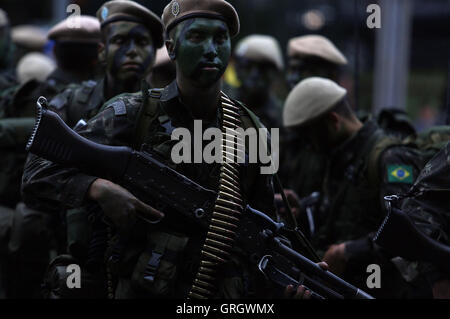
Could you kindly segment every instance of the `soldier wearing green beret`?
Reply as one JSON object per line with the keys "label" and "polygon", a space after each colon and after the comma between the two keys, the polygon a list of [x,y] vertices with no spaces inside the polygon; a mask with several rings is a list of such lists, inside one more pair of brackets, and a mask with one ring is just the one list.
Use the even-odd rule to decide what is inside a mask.
{"label": "soldier wearing green beret", "polygon": [[[93,202],[98,204],[101,210],[97,210],[100,221],[106,218],[112,222],[114,233],[125,239],[126,247],[118,252],[109,252],[108,267],[111,276],[108,285],[109,297],[124,298],[143,297],[190,298],[239,298],[261,296],[268,296],[267,290],[257,287],[266,283],[257,272],[248,268],[245,255],[233,246],[229,257],[217,270],[217,280],[206,286],[198,286],[202,269],[198,266],[204,255],[200,251],[224,251],[204,245],[206,234],[186,218],[174,211],[168,211],[165,215],[140,201],[120,186],[109,181],[85,174],[75,169],[68,169],[40,158],[35,158],[28,163],[24,173],[23,190],[27,203],[33,203],[35,207],[54,209],[55,204],[71,208],[80,207]],[[236,11],[228,2],[221,0],[172,0],[165,9],[162,18],[167,37],[166,44],[170,57],[176,65],[176,80],[164,89],[153,89],[146,93],[125,94],[108,101],[104,110],[88,122],[84,129],[79,130],[80,134],[94,141],[110,145],[124,145],[156,152],[164,159],[171,162],[171,150],[174,144],[171,138],[172,131],[176,128],[186,128],[193,132],[194,120],[202,121],[203,129],[226,126],[225,116],[245,128],[256,126],[252,120],[253,114],[238,101],[228,99],[221,94],[221,79],[231,55],[231,38],[239,33],[239,19]],[[243,200],[255,208],[274,216],[275,210],[271,175],[260,175],[259,164],[242,168],[244,173],[236,175],[234,183],[241,183]],[[207,188],[217,190],[221,181],[221,164],[172,164],[175,169]],[[222,115],[221,109],[231,102],[238,112],[233,115]],[[148,219],[162,219],[159,224],[149,226],[136,217],[144,215]],[[158,201],[151,205],[158,207]],[[145,105],[145,112],[140,111]],[[141,122],[144,117],[149,120]]]}
{"label": "soldier wearing green beret", "polygon": [[430,293],[429,287],[415,286],[423,283],[420,278],[404,278],[397,269],[405,262],[398,259],[394,261],[372,242],[372,238],[385,217],[384,196],[406,192],[412,185],[420,170],[422,161],[417,150],[404,145],[399,141],[387,136],[374,121],[361,122],[347,102],[347,91],[332,81],[324,78],[312,77],[300,82],[289,95],[286,101],[283,117],[285,126],[291,130],[301,132],[310,142],[314,149],[326,158],[325,173],[321,188],[322,195],[320,199],[319,209],[314,215],[316,229],[312,237],[317,248],[323,250],[323,260],[328,263],[331,270],[358,286],[365,287],[367,276],[367,267],[372,264],[380,265],[382,270],[381,288],[370,292],[375,296],[393,298],[405,298]]}

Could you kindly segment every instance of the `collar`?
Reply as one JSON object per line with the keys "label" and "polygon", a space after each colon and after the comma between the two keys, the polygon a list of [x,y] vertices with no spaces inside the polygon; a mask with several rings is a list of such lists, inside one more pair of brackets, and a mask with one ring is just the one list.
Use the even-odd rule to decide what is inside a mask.
{"label": "collar", "polygon": [[348,163],[353,161],[357,156],[363,152],[366,152],[367,148],[371,146],[367,144],[370,142],[370,138],[378,129],[377,124],[373,120],[369,120],[364,123],[362,128],[354,135],[347,140],[332,152],[333,162],[343,164],[344,166]]}
{"label": "collar", "polygon": [[[191,112],[190,108],[181,102],[179,90],[175,79],[171,84],[164,88],[160,99],[162,108],[172,121],[173,126],[178,127],[185,127],[189,129],[193,129],[194,121],[194,117]],[[218,127],[218,121],[215,123],[210,123],[203,121],[204,125],[203,126],[204,129],[208,127]],[[220,108],[218,108],[218,120],[220,117]]]}

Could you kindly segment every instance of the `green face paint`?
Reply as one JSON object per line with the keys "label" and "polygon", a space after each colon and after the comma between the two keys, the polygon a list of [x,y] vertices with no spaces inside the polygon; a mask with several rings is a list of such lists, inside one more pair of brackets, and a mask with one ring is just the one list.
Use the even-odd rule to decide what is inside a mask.
{"label": "green face paint", "polygon": [[236,71],[239,79],[242,84],[242,88],[247,94],[252,95],[258,94],[258,95],[267,93],[271,89],[272,82],[276,75],[276,68],[273,64],[269,63],[259,62],[247,59],[248,58],[240,57],[236,59]]}
{"label": "green face paint", "polygon": [[106,59],[106,70],[112,77],[120,82],[137,81],[149,74],[153,65],[155,57],[155,49],[150,31],[142,25],[137,23],[121,21],[109,25],[107,30]]}
{"label": "green face paint", "polygon": [[287,81],[290,87],[293,88],[300,82],[305,79],[311,77],[317,77],[332,78],[334,77],[333,73],[336,68],[333,64],[326,61],[322,59],[313,57],[306,57],[302,59],[294,57],[289,60],[287,72]]}
{"label": "green face paint", "polygon": [[177,72],[181,72],[184,78],[189,79],[195,87],[209,87],[215,83],[221,78],[225,71],[229,61],[231,53],[231,43],[227,25],[223,21],[214,19],[202,18],[195,18],[183,22],[176,27],[174,39],[176,44],[175,49],[175,60],[177,67]]}

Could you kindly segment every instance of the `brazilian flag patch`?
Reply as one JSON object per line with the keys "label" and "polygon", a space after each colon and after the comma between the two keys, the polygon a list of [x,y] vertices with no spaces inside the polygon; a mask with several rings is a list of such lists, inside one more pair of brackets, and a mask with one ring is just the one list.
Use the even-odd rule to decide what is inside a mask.
{"label": "brazilian flag patch", "polygon": [[412,166],[400,165],[391,165],[389,166],[388,167],[388,182],[397,183],[403,183],[412,184],[414,180],[413,175],[413,170]]}

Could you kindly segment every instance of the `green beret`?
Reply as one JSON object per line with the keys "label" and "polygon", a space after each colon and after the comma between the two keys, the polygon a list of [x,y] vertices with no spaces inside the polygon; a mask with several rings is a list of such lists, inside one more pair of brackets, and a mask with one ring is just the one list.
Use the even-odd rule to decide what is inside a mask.
{"label": "green beret", "polygon": [[[81,15],[76,17],[69,17],[59,23],[49,30],[47,35],[48,39],[58,41],[78,42],[83,43],[99,43],[101,39],[100,29],[100,25],[97,19],[93,17],[89,16],[85,16]],[[78,25],[80,27],[73,27]]]}
{"label": "green beret", "polygon": [[151,33],[155,44],[158,49],[164,44],[163,33],[163,27],[160,18],[154,13],[145,7],[133,1],[121,0],[113,0],[105,3],[97,12],[97,16],[101,24],[102,28],[111,23],[119,21],[129,21],[139,23],[147,27]]}
{"label": "green beret", "polygon": [[231,37],[236,36],[240,30],[240,23],[238,14],[232,5],[226,1],[222,0],[172,0],[165,8],[162,17],[163,23],[167,33],[168,32],[179,23],[185,20],[195,17],[202,17],[223,20],[228,25]]}

